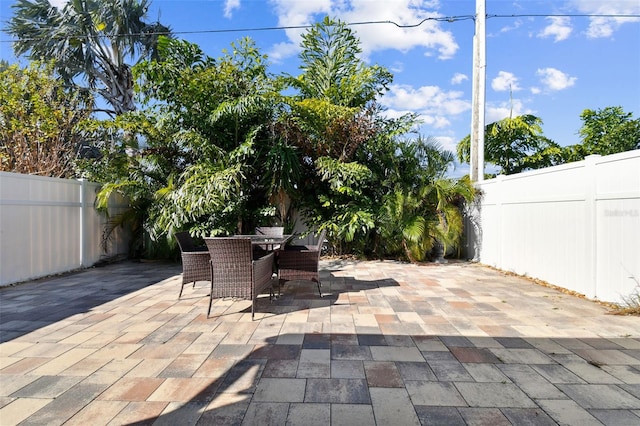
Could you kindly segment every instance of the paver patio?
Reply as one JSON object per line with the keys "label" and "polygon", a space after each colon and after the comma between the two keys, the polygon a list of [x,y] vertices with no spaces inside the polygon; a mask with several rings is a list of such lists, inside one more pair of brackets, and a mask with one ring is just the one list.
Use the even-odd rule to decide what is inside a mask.
{"label": "paver patio", "polygon": [[640,425],[640,318],[609,315],[605,306],[469,262],[417,266],[398,262],[322,260],[323,299],[312,283],[289,282],[278,301],[261,296],[252,322],[248,301],[217,300],[207,318],[208,290],[206,282],[187,288],[178,300],[181,267],[175,264],[125,262],[0,289],[0,425],[148,424],[341,425],[509,425]]}

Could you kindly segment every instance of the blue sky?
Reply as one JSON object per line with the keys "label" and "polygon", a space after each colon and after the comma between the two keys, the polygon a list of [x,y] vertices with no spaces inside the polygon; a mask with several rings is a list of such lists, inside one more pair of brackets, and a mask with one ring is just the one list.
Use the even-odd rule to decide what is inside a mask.
{"label": "blue sky", "polygon": [[[640,18],[564,17],[548,15],[640,15],[640,0],[592,0],[516,1],[486,0],[487,15],[486,124],[510,115],[533,114],[543,119],[544,134],[563,146],[579,142],[578,131],[582,123],[579,117],[583,110],[618,106],[640,118]],[[392,21],[401,25],[417,24],[426,18],[475,15],[475,0],[229,0],[223,1],[153,0],[148,20],[158,19],[171,27],[177,36],[200,45],[208,55],[216,57],[235,40],[244,36],[252,37],[261,51],[269,56],[273,73],[298,74],[298,53],[301,29],[255,31],[248,29],[308,25],[320,21],[326,14],[349,23],[371,21]],[[444,147],[455,151],[455,144],[470,132],[473,19],[440,22],[429,20],[414,28],[401,28],[387,23],[351,26],[362,43],[363,57],[368,63],[385,66],[395,74],[394,82],[381,101],[390,116],[417,111],[423,120],[419,133],[437,138]],[[0,58],[14,62],[8,36],[0,32]],[[12,0],[0,0],[0,19],[2,26],[11,15]],[[247,31],[213,32],[226,29]],[[52,0],[61,5],[65,0]]]}

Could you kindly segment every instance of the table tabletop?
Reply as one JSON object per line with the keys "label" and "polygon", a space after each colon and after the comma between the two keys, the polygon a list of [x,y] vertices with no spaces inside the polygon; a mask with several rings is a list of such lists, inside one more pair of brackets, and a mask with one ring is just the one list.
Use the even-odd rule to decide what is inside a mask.
{"label": "table tabletop", "polygon": [[234,235],[233,238],[247,238],[251,239],[252,245],[269,245],[273,246],[278,245],[283,245],[290,241],[294,236],[293,234],[289,234],[281,236],[277,236],[261,235],[249,234],[251,235]]}

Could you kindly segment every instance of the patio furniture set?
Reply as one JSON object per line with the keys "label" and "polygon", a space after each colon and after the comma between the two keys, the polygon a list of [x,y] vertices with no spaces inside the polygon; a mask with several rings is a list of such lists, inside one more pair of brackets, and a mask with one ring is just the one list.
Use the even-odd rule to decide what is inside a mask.
{"label": "patio furniture set", "polygon": [[320,297],[322,297],[321,286],[318,273],[318,265],[325,234],[324,230],[319,234],[316,245],[293,245],[289,244],[295,235],[283,235],[283,227],[259,227],[254,235],[237,235],[230,237],[212,237],[204,239],[206,246],[197,246],[188,232],[175,233],[181,252],[183,271],[179,299],[181,296],[185,285],[202,281],[210,282],[211,288],[207,318],[210,314],[214,298],[233,298],[251,300],[251,314],[254,319],[256,297],[269,289],[271,299],[275,297],[274,286],[277,285],[279,296],[281,286],[288,281],[311,281],[316,283]]}

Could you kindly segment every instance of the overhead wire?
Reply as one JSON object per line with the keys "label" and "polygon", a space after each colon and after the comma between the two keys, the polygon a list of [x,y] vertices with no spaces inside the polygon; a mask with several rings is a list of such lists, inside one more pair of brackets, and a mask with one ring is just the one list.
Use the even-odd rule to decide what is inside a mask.
{"label": "overhead wire", "polygon": [[[315,24],[307,24],[303,25],[279,26],[217,29],[182,31],[160,32],[133,33],[114,35],[118,37],[125,37],[143,35],[147,36],[152,35],[182,35],[222,33],[276,31],[302,29],[307,29],[312,28]],[[430,21],[454,23],[459,21],[472,20],[476,20],[476,15],[456,15],[458,16],[428,17],[416,23],[410,24],[400,24],[394,21],[389,20],[365,21],[346,23],[347,26],[375,25],[380,24],[390,24],[402,29],[415,28],[419,27],[426,22]],[[640,14],[487,14],[486,19],[499,18],[550,17],[577,17],[600,18],[626,18],[635,19],[640,18]],[[30,38],[23,38],[24,41],[34,41],[44,39],[46,37],[34,37]],[[115,36],[113,35],[104,34],[96,36],[110,38]],[[0,43],[11,43],[16,40],[0,40]],[[76,35],[72,38],[92,37],[88,35]],[[71,38],[71,36],[61,36],[60,39]],[[55,37],[48,39],[58,39]]]}

